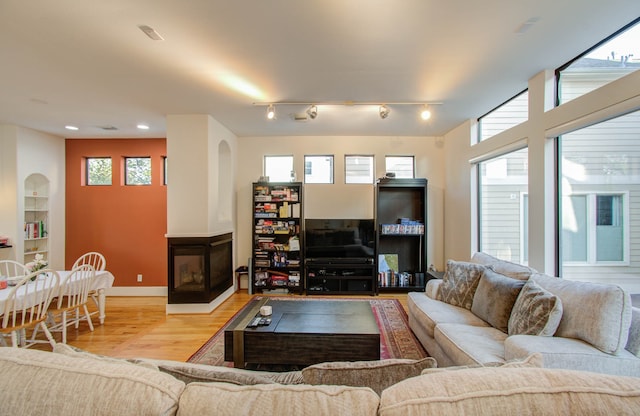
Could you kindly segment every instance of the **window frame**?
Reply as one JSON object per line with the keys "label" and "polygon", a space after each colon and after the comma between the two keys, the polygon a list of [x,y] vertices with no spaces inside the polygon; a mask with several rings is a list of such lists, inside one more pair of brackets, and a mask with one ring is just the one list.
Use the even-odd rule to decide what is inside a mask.
{"label": "window frame", "polygon": [[[332,154],[313,154],[309,155],[304,155],[304,172],[303,179],[305,184],[335,184],[335,156]],[[315,181],[309,182],[307,179],[307,158],[324,158],[331,158],[331,163],[330,182],[313,182]]]}
{"label": "window frame", "polygon": [[[123,182],[125,186],[151,186],[153,183],[153,177],[152,173],[153,163],[151,156],[123,156],[123,171],[124,173],[123,178]],[[133,159],[144,160],[149,160],[149,174],[148,183],[129,183],[129,170],[128,161]]]}
{"label": "window frame", "polygon": [[401,178],[409,178],[413,179],[416,178],[416,174],[415,157],[414,155],[385,155],[385,174],[389,172],[393,172],[396,173],[396,177],[399,177],[396,172],[393,171],[388,168],[387,163],[389,158],[411,158],[411,165],[412,167],[411,176],[409,177],[402,176]]}
{"label": "window frame", "polygon": [[[375,184],[375,155],[359,154],[344,154],[344,183],[351,185],[358,185]],[[349,175],[348,177],[347,165],[348,167],[347,160],[349,158],[357,158],[355,157],[362,158],[371,158],[371,163],[370,165],[371,169],[370,173],[371,177],[371,182],[352,182],[348,181]]]}
{"label": "window frame", "polygon": [[[113,186],[113,161],[112,157],[108,156],[88,156],[84,158],[85,162],[85,186]],[[110,183],[106,184],[100,183],[101,184],[91,183],[90,176],[91,172],[90,165],[91,160],[98,160],[96,159],[109,160],[111,166],[110,179]]]}

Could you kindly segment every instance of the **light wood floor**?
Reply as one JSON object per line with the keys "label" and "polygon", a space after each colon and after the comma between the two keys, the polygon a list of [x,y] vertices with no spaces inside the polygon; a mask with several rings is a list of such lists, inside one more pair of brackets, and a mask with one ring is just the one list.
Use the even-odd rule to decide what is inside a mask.
{"label": "light wood floor", "polygon": [[[107,297],[106,308],[106,319],[104,325],[99,325],[97,317],[93,317],[95,329],[92,333],[86,323],[81,323],[77,330],[72,327],[68,329],[68,344],[98,354],[127,358],[141,357],[185,361],[193,354],[239,310],[254,296],[248,295],[246,290],[239,290],[210,314],[169,315],[165,314],[166,297]],[[406,294],[381,294],[378,298],[395,298],[401,302],[406,310]],[[50,350],[49,345],[38,345],[37,349]],[[60,334],[54,334],[56,340],[60,340]],[[371,299],[371,296],[363,296],[362,299]],[[309,300],[320,296],[309,296]]]}

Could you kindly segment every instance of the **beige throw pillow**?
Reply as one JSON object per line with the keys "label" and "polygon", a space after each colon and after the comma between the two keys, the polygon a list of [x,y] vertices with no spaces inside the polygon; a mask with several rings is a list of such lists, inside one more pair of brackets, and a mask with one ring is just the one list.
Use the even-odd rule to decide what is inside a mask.
{"label": "beige throw pillow", "polygon": [[303,369],[302,374],[305,384],[318,385],[343,385],[357,387],[368,387],[379,394],[387,387],[407,378],[418,376],[424,369],[437,367],[436,359],[428,357],[420,360],[402,359],[389,359],[377,361],[337,362],[329,362],[312,365]]}
{"label": "beige throw pillow", "polygon": [[481,276],[486,267],[480,264],[465,262],[460,262],[449,260],[438,295],[437,299],[449,304],[471,310],[473,299],[475,293]]}
{"label": "beige throw pillow", "polygon": [[508,324],[514,304],[525,282],[502,275],[490,269],[483,270],[483,272],[474,296],[471,311],[477,316],[503,332],[507,334],[508,328]]}
{"label": "beige throw pillow", "polygon": [[532,280],[529,280],[521,290],[515,303],[508,324],[508,335],[527,335],[550,336],[554,335],[560,323],[562,316],[562,304],[559,298],[549,292],[541,287]]}

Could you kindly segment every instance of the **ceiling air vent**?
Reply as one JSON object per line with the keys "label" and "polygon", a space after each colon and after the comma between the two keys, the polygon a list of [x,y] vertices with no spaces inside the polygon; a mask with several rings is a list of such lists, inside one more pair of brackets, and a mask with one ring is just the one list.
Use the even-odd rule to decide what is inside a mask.
{"label": "ceiling air vent", "polygon": [[101,129],[107,131],[114,131],[118,130],[118,128],[114,126],[97,126]]}

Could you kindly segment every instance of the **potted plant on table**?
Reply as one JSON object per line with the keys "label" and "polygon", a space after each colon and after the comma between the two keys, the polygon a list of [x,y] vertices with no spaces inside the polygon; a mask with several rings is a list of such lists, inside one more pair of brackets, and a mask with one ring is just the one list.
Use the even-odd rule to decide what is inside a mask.
{"label": "potted plant on table", "polygon": [[[48,263],[44,258],[43,254],[37,253],[33,261],[29,262],[25,265],[28,270],[32,273],[36,271],[45,269],[48,265]],[[35,276],[31,278],[31,280],[35,280],[36,276]]]}

